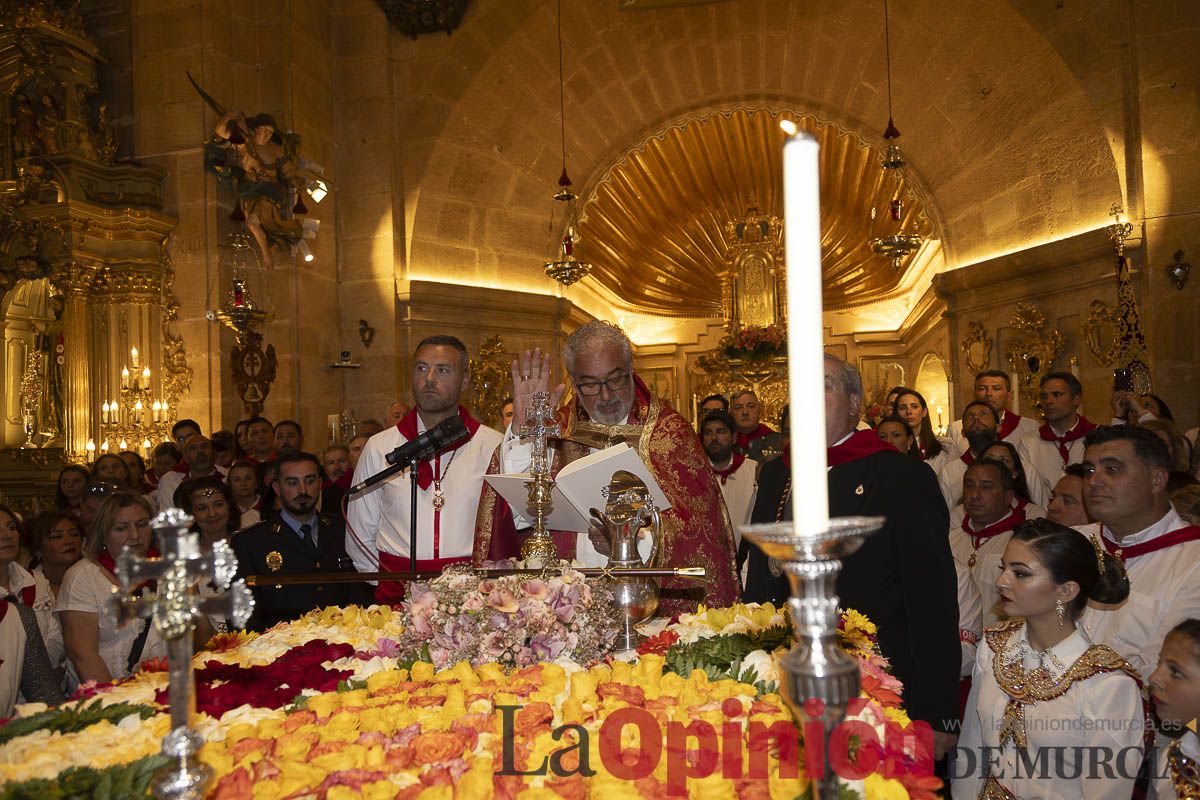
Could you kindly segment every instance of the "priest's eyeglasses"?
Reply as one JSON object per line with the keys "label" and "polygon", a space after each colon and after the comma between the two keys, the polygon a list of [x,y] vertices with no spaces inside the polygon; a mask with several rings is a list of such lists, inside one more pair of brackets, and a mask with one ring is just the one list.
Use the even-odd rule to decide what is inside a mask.
{"label": "priest's eyeglasses", "polygon": [[575,388],[580,395],[589,397],[599,395],[603,387],[607,387],[610,393],[613,393],[624,390],[629,386],[630,376],[629,372],[622,372],[604,381],[583,381],[575,383]]}

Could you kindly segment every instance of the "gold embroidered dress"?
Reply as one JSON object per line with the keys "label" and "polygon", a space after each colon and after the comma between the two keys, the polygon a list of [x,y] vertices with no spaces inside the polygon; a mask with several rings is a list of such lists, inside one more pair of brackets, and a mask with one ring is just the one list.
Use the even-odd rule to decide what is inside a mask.
{"label": "gold embroidered dress", "polygon": [[[979,647],[963,728],[951,774],[955,798],[1023,798],[1113,800],[1129,798],[1141,761],[1147,724],[1142,693],[1133,669],[1110,648],[1094,645],[1079,627],[1065,640],[1039,654],[1030,645],[1023,620],[1011,620],[987,628]],[[1108,759],[1098,772],[1090,768],[1092,752]]]}

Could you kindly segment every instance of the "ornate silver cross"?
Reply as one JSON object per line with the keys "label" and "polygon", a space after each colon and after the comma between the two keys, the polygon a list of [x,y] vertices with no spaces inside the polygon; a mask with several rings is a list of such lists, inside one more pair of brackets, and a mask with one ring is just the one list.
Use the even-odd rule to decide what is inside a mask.
{"label": "ornate silver cross", "polygon": [[533,392],[526,410],[526,418],[518,432],[523,439],[532,437],[533,447],[530,470],[531,476],[549,476],[548,438],[561,436],[561,427],[555,420],[554,411],[549,404],[549,393],[544,391]]}
{"label": "ornate silver cross", "polygon": [[[124,550],[116,560],[116,576],[120,587],[108,600],[107,613],[118,626],[139,618],[148,618],[167,644],[169,667],[169,700],[172,730],[163,740],[163,753],[176,761],[156,777],[153,784],[154,797],[172,800],[200,799],[213,771],[194,757],[203,741],[191,728],[196,702],[192,663],[194,622],[199,615],[218,614],[228,616],[237,627],[243,626],[253,610],[254,601],[251,593],[241,580],[230,586],[236,572],[237,562],[227,541],[217,541],[208,555],[201,552],[199,534],[188,529],[194,520],[184,512],[173,507],[157,515],[151,523],[162,548],[162,558],[143,558]],[[200,583],[210,578],[218,589],[230,590],[214,597],[201,597],[198,592]],[[157,581],[157,594],[138,597],[134,592],[137,586],[149,580]]]}
{"label": "ornate silver cross", "polygon": [[533,516],[533,532],[522,546],[521,555],[529,566],[547,565],[558,561],[557,549],[545,525],[545,521],[552,511],[552,492],[553,482],[550,477],[549,437],[561,435],[561,427],[554,419],[554,410],[549,406],[549,392],[539,391],[532,394],[526,410],[526,419],[519,432],[523,438],[533,438],[533,443],[530,467],[530,480],[527,484],[529,509]]}

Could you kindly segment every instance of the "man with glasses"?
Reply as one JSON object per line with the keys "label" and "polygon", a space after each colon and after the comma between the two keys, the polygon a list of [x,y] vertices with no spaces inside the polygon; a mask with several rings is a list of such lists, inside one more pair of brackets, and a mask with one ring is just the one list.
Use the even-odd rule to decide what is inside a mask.
{"label": "man with glasses", "polygon": [[[734,563],[734,541],[731,522],[702,446],[686,420],[666,402],[654,396],[633,370],[632,345],[623,331],[611,322],[593,321],[579,328],[567,339],[561,356],[576,396],[557,410],[563,438],[553,442],[552,476],[569,462],[623,441],[640,454],[672,505],[662,515],[662,565],[666,567],[703,566],[708,570],[705,581],[663,580],[660,614],[694,610],[697,601],[718,607],[734,603],[740,590]],[[519,516],[485,483],[474,542],[476,562],[517,556],[530,523]],[[550,390],[550,356],[536,349],[511,365],[514,388],[514,424],[520,424],[534,392],[549,392],[552,406],[557,406],[565,391],[564,383]],[[560,557],[597,565],[607,563],[607,544],[601,531],[594,527],[588,531],[555,532]],[[488,472],[521,473],[529,470],[532,444],[522,440],[509,428]]]}

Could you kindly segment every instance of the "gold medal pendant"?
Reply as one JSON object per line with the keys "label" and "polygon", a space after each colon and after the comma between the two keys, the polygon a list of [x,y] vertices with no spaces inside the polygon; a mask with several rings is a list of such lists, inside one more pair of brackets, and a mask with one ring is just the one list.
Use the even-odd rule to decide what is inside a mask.
{"label": "gold medal pendant", "polygon": [[977,555],[974,551],[970,556],[968,560],[967,565],[969,570],[973,570],[973,569],[977,562]]}
{"label": "gold medal pendant", "polygon": [[434,494],[432,500],[432,505],[435,510],[439,510],[443,508],[445,504],[445,498],[442,490],[440,481],[435,481],[434,486]]}
{"label": "gold medal pendant", "polygon": [[270,551],[266,557],[266,564],[271,571],[279,571],[283,565],[283,556],[277,551]]}

